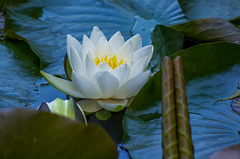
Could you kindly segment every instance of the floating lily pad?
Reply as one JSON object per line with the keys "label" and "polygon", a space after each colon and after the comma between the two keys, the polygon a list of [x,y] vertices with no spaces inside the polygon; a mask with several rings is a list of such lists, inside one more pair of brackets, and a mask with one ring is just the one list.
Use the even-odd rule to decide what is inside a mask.
{"label": "floating lily pad", "polygon": [[39,92],[39,86],[37,82],[40,75],[39,73],[39,60],[37,56],[31,56],[31,53],[28,57],[29,50],[30,52],[29,46],[24,43],[16,43],[12,41],[1,41],[0,44],[1,55],[0,58],[1,61],[0,66],[0,104],[0,108],[21,107],[30,106],[38,98]]}
{"label": "floating lily pad", "polygon": [[100,110],[100,111],[95,113],[95,116],[100,120],[106,120],[110,118],[111,116],[111,112],[110,112],[106,110]]}
{"label": "floating lily pad", "polygon": [[151,67],[153,67],[153,71],[159,70],[159,69],[161,66],[162,60],[164,56],[169,56],[183,49],[183,38],[184,38],[182,33],[175,30],[171,28],[161,25],[156,25],[155,29],[153,30],[152,37],[152,45],[156,46],[158,47],[154,47],[154,52],[151,63]]}

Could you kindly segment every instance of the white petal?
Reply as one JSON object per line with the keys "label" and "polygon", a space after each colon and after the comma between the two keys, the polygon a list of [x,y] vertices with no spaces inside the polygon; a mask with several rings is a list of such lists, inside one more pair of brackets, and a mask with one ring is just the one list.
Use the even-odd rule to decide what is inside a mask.
{"label": "white petal", "polygon": [[87,77],[86,71],[82,61],[77,53],[75,48],[74,47],[70,47],[70,56],[69,60],[72,70],[80,74],[85,77]]}
{"label": "white petal", "polygon": [[119,49],[120,50],[116,53],[118,58],[120,61],[123,57],[124,59],[124,61],[127,62],[128,62],[128,61],[132,55],[132,54],[134,51],[133,42],[130,40],[129,40]]}
{"label": "white petal", "polygon": [[82,48],[82,52],[83,56],[82,54],[83,63],[85,63],[85,59],[89,52],[93,52],[94,53],[96,48],[95,47],[95,46],[91,40],[85,35],[83,37]]}
{"label": "white petal", "polygon": [[133,63],[136,63],[140,58],[147,57],[147,63],[146,61],[147,65],[150,61],[152,57],[153,53],[153,46],[151,45],[147,45],[149,46],[146,46],[140,49],[133,53],[132,59]]}
{"label": "white petal", "polygon": [[141,73],[145,71],[147,59],[147,57],[144,57],[140,59],[135,63],[134,63],[131,69],[131,73],[129,77],[129,79],[130,79]]}
{"label": "white petal", "polygon": [[109,72],[107,71],[103,71],[96,73],[96,75],[94,76],[94,80],[96,80],[96,84],[97,83],[99,87],[102,92],[102,98],[108,98],[112,97],[115,93],[119,86],[119,82],[117,78]]}
{"label": "white petal", "polygon": [[105,35],[104,35],[100,29],[96,26],[95,26],[92,31],[91,34],[90,38],[92,42],[93,42],[95,46],[99,43],[98,42],[101,38],[105,38],[106,39]]}
{"label": "white petal", "polygon": [[70,47],[74,47],[76,50],[80,58],[82,59],[82,46],[79,41],[75,38],[68,34],[67,37],[67,52],[69,55],[70,51]]}
{"label": "white petal", "polygon": [[112,74],[117,78],[120,83],[120,86],[128,80],[131,70],[127,63],[125,63],[121,65],[111,71]]}
{"label": "white petal", "polygon": [[114,98],[118,99],[122,99],[129,98],[136,95],[147,81],[150,73],[150,71],[148,70],[136,76],[128,81],[119,88],[117,92],[113,97]]}
{"label": "white petal", "polygon": [[100,58],[104,58],[106,54],[108,57],[108,58],[113,55],[112,51],[106,39],[107,38],[100,38],[100,39],[97,44],[95,52],[95,56]]}
{"label": "white petal", "polygon": [[88,77],[88,79],[92,79],[95,73],[99,71],[97,66],[95,64],[92,59],[91,60],[88,54],[85,61],[85,66]]}
{"label": "white petal", "polygon": [[99,71],[111,71],[112,69],[105,61],[100,63],[99,63],[97,67],[98,67]]}
{"label": "white petal", "polygon": [[135,35],[128,40],[128,41],[132,41],[133,43],[133,52],[137,51],[138,49],[142,48],[142,40],[140,34],[137,34]]}
{"label": "white petal", "polygon": [[127,99],[113,99],[111,100],[97,100],[100,106],[101,106],[105,109],[109,111],[116,112],[120,111],[127,105],[128,101]]}
{"label": "white petal", "polygon": [[79,98],[87,98],[84,95],[79,92],[79,91],[72,82],[64,79],[58,78],[42,71],[40,71],[40,72],[45,79],[53,86],[57,89],[61,91],[62,92],[74,97]]}
{"label": "white petal", "polygon": [[115,53],[122,47],[122,46],[125,42],[123,37],[119,31],[117,32],[110,38],[109,43],[110,46],[114,54]]}
{"label": "white petal", "polygon": [[126,42],[119,50],[117,53],[117,56],[121,58],[119,59],[124,58],[125,62],[129,62],[128,59],[130,59],[130,58],[135,51],[140,49],[141,47],[142,49],[142,40],[140,35],[138,34],[137,34],[128,40]]}
{"label": "white petal", "polygon": [[93,83],[89,80],[83,76],[75,72],[72,72],[72,80],[74,84],[81,93],[87,98],[94,99],[98,99],[102,97],[102,94],[99,88]]}

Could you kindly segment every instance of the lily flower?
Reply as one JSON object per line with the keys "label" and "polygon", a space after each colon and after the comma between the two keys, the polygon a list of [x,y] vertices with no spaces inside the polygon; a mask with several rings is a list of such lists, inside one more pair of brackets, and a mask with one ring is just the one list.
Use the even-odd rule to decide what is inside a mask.
{"label": "lily flower", "polygon": [[140,35],[138,34],[134,36],[125,42],[124,38],[118,30],[108,41],[105,36],[99,28],[95,26],[92,31],[90,38],[85,35],[83,37],[82,44],[75,38],[70,35],[67,35],[67,55],[72,70],[71,75],[71,81],[55,77],[42,71],[41,73],[54,87],[67,94],[77,98],[83,98],[84,100],[80,100],[80,104],[84,111],[88,109],[90,112],[89,104],[85,101],[90,98],[90,105],[95,105],[93,110],[99,110],[103,108],[110,111],[116,112],[122,110],[127,104],[130,98],[136,96],[137,94],[147,81],[151,71],[145,69],[147,68],[153,53],[153,45],[142,47],[142,40]]}

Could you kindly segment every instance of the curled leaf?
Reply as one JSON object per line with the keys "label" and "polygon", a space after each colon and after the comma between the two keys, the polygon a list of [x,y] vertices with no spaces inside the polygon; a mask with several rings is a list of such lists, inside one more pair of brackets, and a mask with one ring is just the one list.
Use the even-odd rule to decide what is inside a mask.
{"label": "curled leaf", "polygon": [[173,63],[174,77],[174,81],[175,101],[176,107],[177,127],[177,134],[178,142],[179,158],[189,159],[193,159],[194,157],[194,150],[191,135],[191,129],[189,119],[189,115],[187,102],[187,98],[183,70],[182,61],[180,56],[179,56],[174,59]]}
{"label": "curled leaf", "polygon": [[178,150],[177,143],[178,145],[177,136],[177,126],[175,108],[174,93],[174,89],[173,68],[172,61],[169,57],[165,57],[163,58],[162,71],[162,137],[163,157],[164,159],[177,158],[178,158]]}

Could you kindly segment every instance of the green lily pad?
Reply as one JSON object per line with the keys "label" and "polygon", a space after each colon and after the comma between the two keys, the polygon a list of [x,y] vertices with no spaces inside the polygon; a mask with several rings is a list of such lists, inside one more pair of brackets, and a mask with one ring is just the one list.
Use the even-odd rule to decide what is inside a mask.
{"label": "green lily pad", "polygon": [[178,0],[179,3],[183,11],[188,18],[191,19],[209,18],[210,17],[222,18],[228,20],[232,19],[240,15],[240,1],[238,0],[227,0],[229,1],[221,0],[210,0],[212,1],[204,0],[199,1],[193,0]]}
{"label": "green lily pad", "polygon": [[40,76],[39,71],[39,66],[40,62],[38,57],[27,53],[31,52],[29,46],[22,42],[16,43],[14,41],[10,41],[4,40],[6,41],[0,41],[0,48],[1,52],[0,61],[1,59],[0,70],[0,108],[23,107],[30,106],[34,101],[38,100],[39,92],[39,85],[37,84],[39,76]]}
{"label": "green lily pad", "polygon": [[112,115],[110,114],[112,113],[106,110],[101,110],[97,112],[96,111],[95,116],[100,120],[108,120]]}
{"label": "green lily pad", "polygon": [[203,19],[193,20],[186,23],[173,26],[172,28],[180,32],[181,32],[187,37],[200,42],[210,42],[221,41],[234,42],[239,41],[240,37],[240,29],[235,26],[229,22],[223,19],[217,18],[205,18],[207,19]]}
{"label": "green lily pad", "polygon": [[154,31],[153,29],[152,38],[152,45],[156,46],[158,47],[154,47],[154,51],[153,56],[151,62],[153,68],[152,68],[154,72],[160,68],[161,66],[162,60],[164,56],[169,56],[183,49],[183,38],[184,38],[182,33],[175,30],[171,28],[161,25],[156,25]]}
{"label": "green lily pad", "polygon": [[[188,104],[190,115],[190,121],[192,129],[192,135],[195,151],[195,158],[198,159],[207,158],[213,153],[227,146],[228,146],[240,143],[240,137],[238,133],[240,125],[239,119],[239,115],[231,110],[230,105],[230,101],[216,102],[218,98],[222,98],[235,91],[237,83],[239,82],[240,66],[240,45],[223,42],[216,42],[218,43],[201,44],[174,54],[170,57],[182,56],[188,99]],[[155,115],[156,112],[161,114],[161,70],[152,77],[152,78],[143,88],[135,98],[125,114],[123,122],[124,132],[125,130],[124,146],[133,158],[158,158],[162,156],[161,137],[161,117]],[[149,116],[146,118],[142,119],[143,116]]]}
{"label": "green lily pad", "polygon": [[14,109],[3,112],[0,112],[0,156],[2,158],[26,158],[24,159],[41,158],[47,159],[54,158],[62,159],[69,158],[74,159],[105,158],[113,159],[111,158],[117,158],[118,154],[116,146],[106,132],[100,127],[96,125],[92,124],[86,125],[67,118],[45,112],[39,112],[31,110],[21,109]]}

